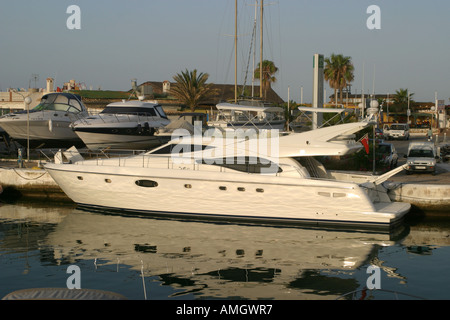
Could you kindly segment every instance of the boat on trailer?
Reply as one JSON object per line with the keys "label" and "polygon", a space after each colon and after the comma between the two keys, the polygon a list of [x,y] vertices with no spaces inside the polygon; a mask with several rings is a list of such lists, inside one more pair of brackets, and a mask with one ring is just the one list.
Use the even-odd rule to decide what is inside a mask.
{"label": "boat on trailer", "polygon": [[59,154],[54,163],[45,164],[45,168],[66,194],[81,207],[105,210],[127,211],[155,215],[163,215],[207,219],[261,221],[276,223],[344,226],[376,228],[390,228],[400,223],[410,208],[410,204],[391,201],[382,183],[391,176],[401,171],[403,167],[397,168],[381,176],[330,173],[313,157],[328,155],[340,156],[356,152],[362,148],[362,144],[346,138],[367,126],[369,122],[357,122],[327,127],[300,133],[273,135],[267,139],[238,139],[183,136],[151,151],[127,157],[85,159],[75,148]]}

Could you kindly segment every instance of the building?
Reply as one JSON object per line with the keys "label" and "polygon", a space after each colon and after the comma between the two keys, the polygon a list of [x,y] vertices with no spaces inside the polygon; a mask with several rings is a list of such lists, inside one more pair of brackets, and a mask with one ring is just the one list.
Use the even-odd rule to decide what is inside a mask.
{"label": "building", "polygon": [[[138,90],[143,93],[148,98],[157,99],[160,103],[164,104],[164,99],[170,99],[170,89],[174,84],[167,80],[163,81],[164,82],[148,81],[143,83],[138,86]],[[218,93],[212,97],[208,101],[204,101],[201,105],[201,107],[209,108],[221,102],[234,100],[234,94],[235,88],[234,84],[213,84],[213,88]],[[283,104],[284,102],[282,98],[271,88],[267,92],[267,101],[276,104]],[[254,87],[255,92],[259,92],[259,85]],[[238,90],[242,93],[242,86],[238,86]],[[247,88],[249,89],[244,91],[251,91],[250,87]],[[148,96],[144,93],[151,93]]]}
{"label": "building", "polygon": [[[351,105],[358,106],[363,100],[363,96],[360,94],[354,94],[346,92],[343,92],[343,99],[342,104],[347,105]],[[385,103],[387,103],[391,104],[394,102],[393,97],[394,99],[394,95],[384,94],[365,94],[364,96],[364,100],[368,101],[374,99],[380,101],[385,101]],[[333,94],[329,96],[329,104],[337,103],[336,102],[335,98],[334,94]],[[337,97],[337,99],[338,103],[342,103],[340,101],[340,95],[338,92]]]}

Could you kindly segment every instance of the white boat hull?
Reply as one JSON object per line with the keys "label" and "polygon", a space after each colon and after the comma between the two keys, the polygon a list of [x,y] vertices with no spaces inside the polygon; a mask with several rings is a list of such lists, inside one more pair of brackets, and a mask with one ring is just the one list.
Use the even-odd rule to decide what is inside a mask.
{"label": "white boat hull", "polygon": [[75,134],[70,126],[71,122],[69,118],[61,120],[51,119],[35,119],[31,118],[28,122],[23,116],[21,119],[17,119],[6,121],[1,121],[0,124],[10,137],[23,145],[26,141],[30,140],[30,146],[34,147],[40,145],[44,144],[45,147],[55,146],[62,147],[62,146],[83,145],[81,139]]}
{"label": "white boat hull", "polygon": [[[317,225],[349,225],[373,227],[391,227],[398,223],[410,208],[410,204],[385,202],[373,203],[365,192],[356,183],[314,179],[299,179],[275,176],[257,175],[227,172],[213,172],[192,170],[133,167],[94,166],[71,164],[47,164],[46,168],[52,177],[72,200],[79,205],[94,208],[132,211],[141,213],[175,215],[195,217],[228,219],[263,220],[286,223],[305,223]],[[141,180],[154,181],[158,186],[146,187],[138,186],[136,182]]]}
{"label": "white boat hull", "polygon": [[155,147],[167,142],[170,137],[165,138],[165,137],[143,135],[129,135],[113,134],[109,134],[90,132],[86,132],[76,131],[78,136],[86,145],[89,149],[94,151],[103,149],[107,148],[116,149],[144,150],[148,150]]}

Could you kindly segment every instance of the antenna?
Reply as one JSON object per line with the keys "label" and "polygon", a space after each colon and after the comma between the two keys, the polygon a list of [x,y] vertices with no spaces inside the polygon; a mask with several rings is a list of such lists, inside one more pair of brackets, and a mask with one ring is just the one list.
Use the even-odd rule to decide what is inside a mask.
{"label": "antenna", "polygon": [[37,82],[39,79],[39,75],[37,74],[32,74],[32,81],[33,79],[35,84],[34,88],[37,88]]}

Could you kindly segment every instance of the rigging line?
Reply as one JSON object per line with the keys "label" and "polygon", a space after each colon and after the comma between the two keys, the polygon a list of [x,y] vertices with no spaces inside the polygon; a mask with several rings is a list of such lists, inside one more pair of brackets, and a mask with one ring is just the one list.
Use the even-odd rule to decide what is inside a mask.
{"label": "rigging line", "polygon": [[278,11],[278,32],[279,46],[278,44],[279,52],[279,57],[280,61],[278,62],[280,73],[279,72],[280,76],[281,87],[285,87],[282,85],[284,81],[283,76],[283,71],[282,73],[283,68],[283,64],[282,63],[283,60],[282,55],[282,46],[281,23],[281,18],[280,5],[278,1],[277,9],[278,8],[277,13]]}
{"label": "rigging line", "polygon": [[[227,83],[230,62],[227,67],[226,63],[226,59],[222,58],[222,51],[221,46],[224,34],[223,29],[228,28],[229,24],[225,26],[225,22],[230,15],[229,13],[231,9],[230,1],[225,2],[226,6],[221,12],[220,16],[223,16],[221,21],[217,39],[216,65],[216,77],[218,82]],[[219,74],[224,75],[225,73],[225,77],[219,76]],[[226,72],[222,71],[225,67]],[[233,13],[234,11],[234,4],[233,6]],[[234,51],[234,45],[232,49]],[[233,57],[230,55],[230,59]],[[220,61],[220,66],[218,65]],[[225,12],[225,14],[221,13]]]}
{"label": "rigging line", "polygon": [[254,39],[255,41],[257,22],[255,18],[253,29],[252,37],[250,45],[249,53],[247,62],[247,66],[245,74],[244,83],[243,81],[242,91],[241,95],[244,96],[244,93],[247,81],[248,75],[248,71],[250,64],[251,57],[254,49]]}

